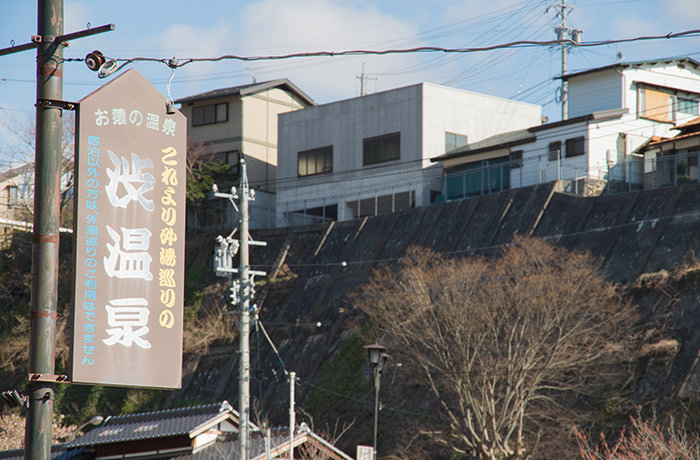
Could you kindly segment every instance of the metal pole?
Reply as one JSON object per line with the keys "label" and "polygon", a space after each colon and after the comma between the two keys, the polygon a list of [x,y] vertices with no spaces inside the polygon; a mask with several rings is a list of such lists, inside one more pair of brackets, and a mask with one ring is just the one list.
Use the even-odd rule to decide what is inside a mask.
{"label": "metal pole", "polygon": [[295,382],[296,374],[293,370],[289,373],[290,381],[290,398],[289,421],[289,459],[293,460],[294,456],[294,449],[293,445],[295,426],[296,425],[295,418]]}
{"label": "metal pole", "polygon": [[373,439],[373,460],[377,460],[377,443],[378,421],[379,395],[380,382],[381,374],[377,366],[375,364],[374,369],[374,387],[375,391],[374,408],[374,416]]}
{"label": "metal pole", "polygon": [[241,291],[240,302],[240,335],[239,339],[240,345],[239,398],[240,415],[239,426],[239,442],[240,448],[239,459],[248,460],[249,423],[250,377],[250,362],[249,345],[250,323],[250,299],[251,291],[249,279],[248,208],[248,198],[249,194],[245,160],[241,158],[241,178],[239,195],[240,199],[240,221],[239,232],[240,236],[239,261],[240,287]]}
{"label": "metal pole", "polygon": [[[566,43],[562,43],[562,70],[561,72],[562,76],[561,99],[561,119],[566,120],[568,116],[568,80],[565,79],[567,68],[567,54],[568,52]],[[566,22],[566,17],[567,11],[566,0],[562,0],[561,9],[562,21],[561,26],[561,30],[567,33]]]}
{"label": "metal pole", "polygon": [[[57,310],[57,290],[58,270],[60,185],[59,180],[62,158],[61,143],[62,113],[60,108],[44,106],[38,102],[36,110],[35,183],[33,241],[33,271],[30,313],[30,336],[28,370],[29,374],[55,375],[55,345]],[[37,101],[45,99],[62,100],[62,69],[62,44],[54,42],[54,38],[63,34],[63,0],[38,0],[37,32],[42,41],[37,50],[37,82],[36,87]],[[54,383],[36,382],[28,384],[29,395],[25,431],[25,447],[24,458],[28,460],[50,460],[54,395]]]}

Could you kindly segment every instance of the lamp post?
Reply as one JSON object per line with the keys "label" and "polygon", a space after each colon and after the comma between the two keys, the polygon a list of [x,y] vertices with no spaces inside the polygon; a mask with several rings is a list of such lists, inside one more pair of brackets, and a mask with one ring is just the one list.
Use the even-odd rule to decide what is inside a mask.
{"label": "lamp post", "polygon": [[74,432],[76,438],[80,436],[80,434],[84,434],[86,428],[90,426],[90,425],[97,426],[103,423],[105,419],[101,415],[96,415],[89,420],[78,427]]}
{"label": "lamp post", "polygon": [[373,369],[373,383],[375,392],[374,405],[374,417],[373,440],[373,460],[377,460],[377,441],[378,421],[379,399],[379,394],[381,375],[387,360],[390,356],[386,352],[386,348],[383,346],[375,342],[374,344],[364,346],[368,353],[369,362]]}

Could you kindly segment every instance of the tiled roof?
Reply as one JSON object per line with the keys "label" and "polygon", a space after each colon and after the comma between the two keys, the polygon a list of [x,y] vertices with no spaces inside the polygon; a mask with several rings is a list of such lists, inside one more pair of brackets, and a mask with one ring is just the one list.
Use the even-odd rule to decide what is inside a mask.
{"label": "tiled roof", "polygon": [[671,129],[673,129],[680,130],[681,132],[696,131],[700,128],[700,117],[697,117],[683,124],[678,125]]}
{"label": "tiled roof", "polygon": [[120,416],[109,417],[99,426],[66,445],[68,448],[91,446],[138,440],[184,435],[193,436],[201,427],[228,419],[238,420],[238,414],[227,401],[220,403],[186,407],[174,409]]}
{"label": "tiled roof", "polygon": [[671,138],[662,138],[658,140],[650,142],[646,145],[649,147],[652,147],[661,145],[675,142],[681,140],[687,139],[695,137],[700,137],[700,132],[694,131],[683,134],[680,134]]}

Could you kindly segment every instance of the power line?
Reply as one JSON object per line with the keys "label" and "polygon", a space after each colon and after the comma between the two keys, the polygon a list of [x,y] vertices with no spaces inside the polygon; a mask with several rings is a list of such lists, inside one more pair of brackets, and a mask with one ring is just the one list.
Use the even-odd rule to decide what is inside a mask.
{"label": "power line", "polygon": [[[275,55],[246,56],[229,54],[216,57],[192,58],[183,59],[142,57],[112,59],[111,62],[121,62],[122,64],[114,67],[110,73],[116,72],[128,64],[135,62],[159,62],[167,65],[172,68],[178,68],[196,62],[215,62],[227,60],[233,60],[247,62],[281,60],[298,58],[351,56],[368,55],[384,55],[422,53],[471,53],[514,48],[523,48],[558,45],[573,45],[581,48],[603,46],[614,44],[643,41],[696,37],[700,36],[700,29],[693,29],[675,33],[673,32],[663,35],[650,35],[621,39],[612,39],[600,41],[576,42],[570,39],[538,41],[534,40],[519,40],[506,43],[479,47],[464,47],[452,48],[432,46],[427,46],[378,50],[361,49],[338,51],[323,51],[303,52]],[[62,62],[82,62],[86,58],[65,58]]]}

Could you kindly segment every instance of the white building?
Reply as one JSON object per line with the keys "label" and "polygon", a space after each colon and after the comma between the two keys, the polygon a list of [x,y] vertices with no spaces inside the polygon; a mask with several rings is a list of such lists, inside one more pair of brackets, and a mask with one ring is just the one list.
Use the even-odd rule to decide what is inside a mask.
{"label": "white building", "polygon": [[433,201],[440,192],[440,168],[429,163],[431,157],[502,132],[534,126],[541,122],[541,107],[534,105],[421,82],[415,85],[337,102],[310,107],[279,115],[279,147],[277,177],[277,226],[307,223],[322,219],[344,220],[425,205]]}
{"label": "white building", "polygon": [[582,194],[600,193],[604,187],[633,189],[643,187],[644,163],[637,150],[654,138],[672,137],[672,128],[698,116],[698,102],[700,98],[700,62],[684,58],[617,64],[566,75],[569,93],[569,119],[537,126],[517,132],[501,133],[479,143],[473,143],[432,159],[443,164],[444,176],[441,198],[447,200],[557,180],[567,180],[571,192]]}

